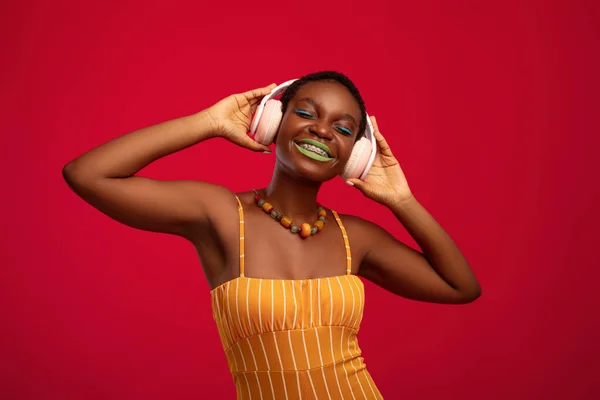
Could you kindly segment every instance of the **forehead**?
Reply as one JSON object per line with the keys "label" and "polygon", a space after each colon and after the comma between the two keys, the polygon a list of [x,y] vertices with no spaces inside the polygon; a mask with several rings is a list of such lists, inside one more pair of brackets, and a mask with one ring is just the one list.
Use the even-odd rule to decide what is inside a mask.
{"label": "forehead", "polygon": [[291,101],[296,102],[305,98],[310,98],[320,106],[328,111],[350,113],[358,120],[360,119],[360,108],[357,101],[351,93],[345,86],[338,82],[332,81],[317,81],[307,83],[300,87]]}

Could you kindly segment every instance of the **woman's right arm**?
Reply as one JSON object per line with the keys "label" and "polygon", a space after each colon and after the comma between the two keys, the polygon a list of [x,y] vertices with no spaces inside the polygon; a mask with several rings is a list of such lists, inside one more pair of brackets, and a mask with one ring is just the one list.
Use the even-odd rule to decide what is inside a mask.
{"label": "woman's right arm", "polygon": [[175,234],[189,238],[191,226],[208,226],[208,210],[220,204],[219,200],[231,195],[228,190],[220,186],[198,181],[161,181],[135,176],[138,171],[160,158],[215,137],[223,137],[239,145],[255,151],[265,151],[266,147],[255,142],[247,136],[252,115],[260,101],[275,86],[271,86],[230,96],[202,112],[138,130],[110,141],[78,157],[63,168],[63,175],[67,183],[78,196],[103,213],[126,225],[143,230]]}

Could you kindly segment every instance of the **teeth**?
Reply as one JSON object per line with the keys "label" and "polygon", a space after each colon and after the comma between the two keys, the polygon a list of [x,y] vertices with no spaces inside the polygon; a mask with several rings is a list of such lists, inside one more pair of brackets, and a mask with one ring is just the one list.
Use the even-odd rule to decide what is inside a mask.
{"label": "teeth", "polygon": [[299,146],[305,149],[313,152],[321,156],[329,158],[329,155],[323,150],[313,145],[305,143],[300,143]]}

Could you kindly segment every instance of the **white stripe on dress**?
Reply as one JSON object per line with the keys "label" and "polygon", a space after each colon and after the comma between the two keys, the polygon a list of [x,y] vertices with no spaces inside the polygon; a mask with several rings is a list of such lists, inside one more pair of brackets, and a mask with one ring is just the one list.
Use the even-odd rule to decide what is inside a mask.
{"label": "white stripe on dress", "polygon": [[244,367],[244,371],[247,371],[247,368],[245,358],[243,355],[241,347],[240,342],[237,342],[236,344],[238,348],[240,354]]}
{"label": "white stripe on dress", "polygon": [[269,329],[273,330],[275,329],[274,322],[274,288],[275,282],[273,281],[271,281],[271,297],[272,313],[271,324],[271,328]]}
{"label": "white stripe on dress", "polygon": [[312,287],[312,280],[309,280],[309,306],[310,322],[309,324],[311,328],[312,326]]}
{"label": "white stripe on dress", "polygon": [[[335,359],[333,341],[332,333],[333,327],[332,328],[333,316],[333,299],[331,285],[330,280],[327,280],[329,288],[330,306],[330,322],[329,326],[330,336],[330,344],[332,357],[332,361],[336,360]],[[338,374],[334,373],[341,398],[343,395],[339,381]]]}
{"label": "white stripe on dress", "polygon": [[254,334],[252,324],[250,313],[249,304],[249,291],[251,283],[251,282],[249,279],[247,282],[246,305],[247,311],[248,320],[248,323],[251,336],[252,335]]}
{"label": "white stripe on dress", "polygon": [[249,342],[250,341],[246,341],[250,350],[254,363],[255,367],[255,370],[258,370],[258,367],[254,352],[252,347]]}
{"label": "white stripe on dress", "polygon": [[271,380],[270,366],[267,355],[266,351],[262,338],[261,334],[258,335],[258,336],[265,358],[265,359],[267,366],[267,376],[269,380],[270,385],[272,394],[274,398],[275,396],[275,392],[273,387],[272,378]]}
{"label": "white stripe on dress", "polygon": [[310,375],[310,368],[311,370],[310,364],[310,360],[307,349],[306,345],[305,336],[305,330],[302,330],[302,335],[307,363],[307,370],[306,372],[309,379],[309,381],[313,390],[314,396],[315,394],[315,399],[318,399],[316,391],[313,383],[312,378]]}
{"label": "white stripe on dress", "polygon": [[320,278],[317,282],[317,305],[319,313],[319,326],[322,326],[321,309],[320,292],[321,281]]}
{"label": "white stripe on dress", "polygon": [[[339,277],[337,279],[339,284],[342,295],[342,308],[340,322],[342,329],[341,339],[345,338],[344,337],[345,326],[343,324],[343,320],[345,308],[345,297],[344,293],[343,286]],[[351,384],[349,378],[345,360],[342,360],[342,364],[346,377],[347,382],[352,396],[354,400],[357,400],[353,392]],[[341,356],[343,359],[343,340],[340,340],[340,346]]]}
{"label": "white stripe on dress", "polygon": [[291,339],[291,332],[292,331],[288,330],[288,339],[290,347],[290,350],[292,357],[294,368],[296,372],[297,381],[298,385],[298,392],[300,396],[300,400],[301,398],[301,391],[299,373],[296,363],[295,358],[293,347]]}
{"label": "white stripe on dress", "polygon": [[331,398],[326,378],[324,371],[323,361],[318,332],[318,329],[313,329],[315,333],[317,341],[317,346],[320,359],[321,363],[321,365],[320,369],[321,369],[324,382],[328,397],[331,400]]}
{"label": "white stripe on dress", "polygon": [[227,287],[227,298],[226,296],[227,302],[227,308],[229,316],[227,320],[231,327],[231,329],[229,329],[231,336],[231,341],[229,345],[232,346],[234,342],[233,335],[233,328],[234,326],[233,321],[233,317],[231,313],[230,300],[229,302],[230,297],[229,296],[231,285],[232,284],[228,284]]}
{"label": "white stripe on dress", "polygon": [[254,371],[255,376],[257,381],[257,385],[259,389],[259,392],[261,400],[263,399],[263,396],[260,382],[257,371]]}
{"label": "white stripe on dress", "polygon": [[259,332],[257,333],[261,333],[265,330],[264,329],[262,325],[261,303],[260,298],[261,300],[261,292],[262,280],[259,280],[259,285],[257,297],[258,319],[259,317]]}
{"label": "white stripe on dress", "polygon": [[[358,375],[358,371],[354,365],[353,360],[351,360],[350,363],[352,366],[355,372],[354,376],[356,377],[360,388],[363,395],[366,400],[367,398],[366,394],[363,388]],[[351,352],[350,347],[350,340],[348,343],[348,348],[349,352]]]}
{"label": "white stripe on dress", "polygon": [[283,301],[283,320],[281,329],[284,330],[285,330],[286,315],[286,293],[284,281],[282,279],[281,284],[282,282]]}
{"label": "white stripe on dress", "polygon": [[244,334],[240,316],[239,311],[239,280],[240,279],[236,280],[236,311],[238,319],[239,327],[242,332],[240,332],[240,334]]}
{"label": "white stripe on dress", "polygon": [[366,369],[363,369],[362,371],[365,376],[365,380],[366,379],[369,386],[370,387],[374,397],[372,398],[377,399],[378,397],[373,388],[370,381],[372,380],[370,379],[366,372]]}
{"label": "white stripe on dress", "polygon": [[242,373],[246,382],[246,386],[248,390],[248,399],[251,400],[252,398],[251,394],[250,387],[246,374],[247,373]]}
{"label": "white stripe on dress", "polygon": [[360,296],[361,291],[360,288],[359,284],[353,279],[352,280],[357,288],[359,295],[358,297],[359,301],[359,312],[357,313],[357,317],[355,321],[352,325],[354,329],[358,329],[358,327],[360,324],[361,318],[362,318],[360,309],[361,310],[362,308],[364,311],[364,298],[361,301],[361,297],[365,296]]}
{"label": "white stripe on dress", "polygon": [[[353,288],[352,289],[353,284],[349,284],[349,286],[352,296],[353,301],[352,302],[352,311],[351,315],[349,319],[349,325],[351,320],[352,321],[354,314],[354,309],[356,301]],[[365,399],[367,398],[361,383],[360,384],[360,379],[358,379],[358,372],[352,361],[350,363],[352,366],[355,372],[354,376],[356,377],[362,392]],[[350,343],[350,339],[348,342],[348,350],[351,354]]]}
{"label": "white stripe on dress", "polygon": [[273,332],[273,337],[277,354],[281,369],[283,385],[286,399],[288,398],[287,390],[283,368],[283,364],[281,358],[278,345],[276,336],[276,332]]}
{"label": "white stripe on dress", "polygon": [[295,286],[293,280],[292,282],[292,291],[294,303],[294,317],[292,325],[292,328],[295,328],[297,315],[297,310],[298,308],[296,300],[295,290]]}

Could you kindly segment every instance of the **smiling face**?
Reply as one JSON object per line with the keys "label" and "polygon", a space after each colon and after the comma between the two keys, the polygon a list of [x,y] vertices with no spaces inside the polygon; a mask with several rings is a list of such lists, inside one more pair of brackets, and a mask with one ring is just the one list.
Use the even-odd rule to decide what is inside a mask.
{"label": "smiling face", "polygon": [[299,175],[308,180],[318,182],[329,180],[340,174],[349,158],[359,130],[361,114],[360,108],[356,100],[347,88],[338,82],[326,81],[314,81],[303,85],[289,102],[278,131],[276,145],[278,163],[292,174]]}

